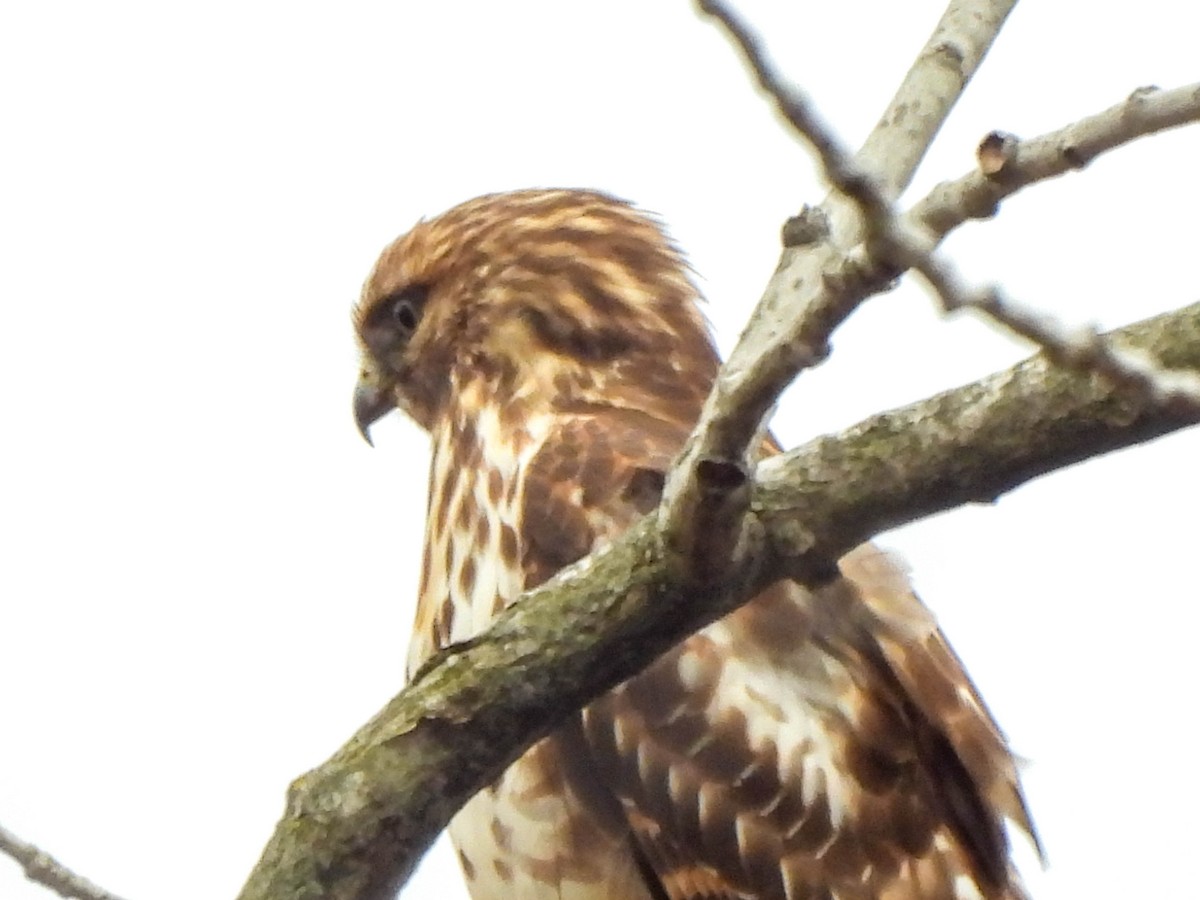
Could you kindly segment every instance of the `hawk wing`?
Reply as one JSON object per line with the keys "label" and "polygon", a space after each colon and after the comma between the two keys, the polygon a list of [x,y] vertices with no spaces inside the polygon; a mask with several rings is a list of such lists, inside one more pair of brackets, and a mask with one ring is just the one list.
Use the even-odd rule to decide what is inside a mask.
{"label": "hawk wing", "polygon": [[[792,582],[779,582],[738,611],[684,641],[640,675],[586,708],[577,724],[555,740],[559,756],[585,759],[570,766],[573,796],[602,796],[625,820],[649,896],[683,900],[730,898],[1021,898],[1009,857],[1004,818],[1034,835],[1004,739],[933,619],[912,592],[901,569],[881,552],[864,545],[841,561],[842,578],[813,593]],[[617,407],[593,407],[562,418],[529,464],[520,519],[521,557],[527,589],[614,538],[657,503],[665,471],[686,437],[690,423]]]}

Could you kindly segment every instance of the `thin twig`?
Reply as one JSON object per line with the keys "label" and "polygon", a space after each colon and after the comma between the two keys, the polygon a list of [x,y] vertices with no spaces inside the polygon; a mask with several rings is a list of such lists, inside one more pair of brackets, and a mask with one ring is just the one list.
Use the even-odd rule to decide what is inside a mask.
{"label": "thin twig", "polygon": [[1108,109],[1042,135],[1024,140],[993,132],[980,145],[980,165],[957,179],[939,184],[904,216],[911,225],[925,229],[938,240],[966,221],[994,217],[1001,201],[1026,186],[1081,169],[1096,157],[1145,136],[1200,121],[1200,81],[1173,89],[1142,88]]}
{"label": "thin twig", "polygon": [[992,285],[973,290],[961,283],[958,274],[935,254],[928,254],[915,268],[927,279],[947,311],[966,309],[977,311],[1040,346],[1055,363],[1072,369],[1097,372],[1128,392],[1164,409],[1182,415],[1200,415],[1200,377],[1193,372],[1165,368],[1154,358],[1139,350],[1120,346],[1102,335],[1092,326],[1068,328],[1047,315],[1022,306],[1004,295],[1000,288]]}
{"label": "thin twig", "polygon": [[76,900],[122,900],[118,896],[108,892],[81,876],[76,874],[51,856],[34,845],[23,841],[0,825],[0,852],[5,853],[21,865],[27,878],[55,892],[65,898]]}
{"label": "thin twig", "polygon": [[700,0],[698,6],[701,11],[718,20],[728,32],[745,59],[759,86],[773,102],[782,116],[794,130],[808,142],[816,153],[823,173],[833,186],[847,196],[855,197],[855,185],[863,177],[849,155],[834,137],[831,129],[814,109],[805,93],[795,85],[786,82],[775,66],[769,61],[761,38],[726,4],[717,0]]}

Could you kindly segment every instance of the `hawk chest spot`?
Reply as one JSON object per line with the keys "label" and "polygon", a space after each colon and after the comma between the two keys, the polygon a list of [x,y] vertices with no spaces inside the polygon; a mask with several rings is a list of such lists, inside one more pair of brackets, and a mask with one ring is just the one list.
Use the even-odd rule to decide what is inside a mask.
{"label": "hawk chest spot", "polygon": [[550,426],[543,417],[530,417],[514,428],[511,413],[487,405],[472,416],[451,416],[434,431],[426,543],[415,636],[409,659],[410,671],[442,647],[470,638],[484,629],[496,613],[520,594],[524,586],[519,540],[525,471]]}

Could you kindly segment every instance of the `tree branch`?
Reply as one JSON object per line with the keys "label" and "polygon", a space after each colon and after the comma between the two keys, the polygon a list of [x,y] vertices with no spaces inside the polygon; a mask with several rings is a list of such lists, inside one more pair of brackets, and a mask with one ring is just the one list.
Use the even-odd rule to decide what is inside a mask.
{"label": "tree branch", "polygon": [[[1164,372],[1144,357],[1101,339],[1094,328],[1066,329],[1049,317],[1005,298],[997,286],[971,289],[953,265],[936,251],[943,234],[916,227],[925,217],[947,228],[966,220],[966,209],[995,209],[1000,199],[1027,184],[1083,166],[1097,155],[1143,135],[1200,119],[1200,84],[1169,91],[1147,88],[1134,92],[1126,102],[1032,142],[1026,152],[1014,137],[992,133],[979,145],[979,172],[935,192],[948,209],[931,202],[903,218],[893,206],[891,187],[861,168],[867,146],[852,160],[800,92],[781,77],[768,60],[758,37],[720,0],[701,0],[700,7],[726,27],[758,82],[797,133],[812,145],[830,182],[856,209],[863,242],[842,260],[828,256],[820,287],[802,299],[789,336],[815,330],[817,339],[825,339],[848,314],[895,275],[909,269],[917,271],[934,291],[946,311],[974,310],[1044,348],[1058,364],[1095,371],[1157,403],[1200,411],[1200,379],[1190,373]],[[778,396],[770,380],[744,376],[713,395],[750,394],[757,399]],[[816,359],[814,336],[800,340],[791,378]],[[850,260],[858,271],[857,288],[847,291],[832,266]],[[811,221],[800,227],[806,244],[821,239],[821,229],[812,230]],[[702,434],[692,456],[709,452],[714,439]],[[725,422],[713,414],[701,419],[718,426]],[[749,344],[754,328],[748,328],[742,343]],[[687,478],[688,469],[682,466],[677,479]],[[739,407],[739,418],[749,414]],[[910,157],[914,166],[921,156]]]}
{"label": "tree branch", "polygon": [[1015,5],[1017,0],[954,0],[948,6],[882,115],[856,156],[857,164],[878,186],[885,197],[895,200],[908,185],[936,135],[979,67]]}
{"label": "tree branch", "polygon": [[[996,36],[1015,0],[953,0],[862,149],[851,159],[801,94],[782,80],[768,62],[760,40],[721,0],[699,0],[698,8],[725,26],[764,90],[796,130],[815,149],[824,173],[836,190],[808,218],[820,226],[803,248],[785,245],[780,264],[711,393],[692,436],[668,479],[658,519],[674,569],[684,578],[695,578],[695,572],[729,568],[743,541],[744,494],[731,474],[743,469],[767,415],[785,385],[827,356],[829,336],[865,298],[885,288],[893,276],[876,267],[874,272],[855,269],[837,248],[857,242],[864,216],[846,207],[845,200],[861,207],[864,196],[895,195],[909,182],[919,161]],[[721,521],[717,541],[705,525]],[[704,507],[712,514],[698,517],[691,513]],[[858,185],[871,185],[871,194],[863,195]],[[704,474],[725,473],[715,481]]]}
{"label": "tree branch", "polygon": [[1142,87],[1111,108],[1035,138],[1024,140],[994,132],[980,142],[978,167],[955,180],[940,183],[905,216],[909,223],[940,239],[967,220],[992,218],[1003,200],[1027,186],[1083,168],[1098,156],[1145,136],[1200,121],[1200,81],[1170,90]]}
{"label": "tree branch", "polygon": [[[988,500],[1046,471],[1177,429],[1196,420],[1129,395],[1091,374],[1064,371],[1038,356],[1004,372],[903,409],[875,417],[836,437],[826,437],[760,465],[750,500],[750,526],[730,575],[719,584],[681,586],[673,576],[651,515],[606,550],[565,570],[509,607],[483,635],[448,649],[327,763],[293,783],[285,815],[241,895],[244,900],[291,898],[384,898],[392,894],[457,809],[529,746],[599,694],[626,680],[680,639],[727,613],[782,575],[813,584],[824,578],[837,558],[878,531],[971,501]],[[1122,340],[1173,367],[1200,372],[1200,304],[1117,331]]]}
{"label": "tree branch", "polygon": [[893,251],[930,281],[947,312],[971,308],[1045,348],[1059,364],[1098,371],[1113,381],[1140,392],[1153,402],[1194,411],[1200,409],[1200,379],[1192,373],[1165,370],[1143,354],[1102,339],[1093,327],[1065,328],[1049,317],[1005,298],[996,286],[970,290],[952,267],[933,253],[933,248],[947,232],[971,218],[987,218],[995,214],[1001,200],[1025,186],[1080,168],[1102,153],[1149,134],[1200,121],[1200,82],[1174,89],[1140,88],[1118,105],[1066,127],[1025,142],[995,131],[982,141],[978,150],[979,168],[955,181],[941,184],[911,210],[900,225],[889,222],[880,227],[897,239]]}
{"label": "tree branch", "polygon": [[814,149],[823,174],[837,192],[822,203],[835,242],[846,247],[861,239],[861,226],[856,216],[843,216],[841,204],[844,199],[861,206],[858,184],[869,180],[880,197],[894,201],[907,186],[936,135],[994,41],[1016,0],[952,0],[861,149],[851,158],[799,88],[787,82],[768,59],[761,40],[723,0],[698,0],[698,10],[718,21],[725,28],[761,88],[795,132]]}
{"label": "tree branch", "polygon": [[[1162,406],[1090,372],[1063,369],[1041,352],[1014,367],[900,409],[876,415],[833,438],[823,438],[760,465],[753,509],[769,535],[794,534],[799,521],[819,522],[803,540],[797,568],[788,574],[804,578],[809,555],[840,554],[869,535],[970,502],[992,503],[1005,493],[1041,475],[1108,452],[1146,441],[1200,421],[1198,410]],[[1164,366],[1191,373],[1200,372],[1200,307],[1199,303],[1108,333]],[[773,553],[782,561],[792,552],[776,544]]]}
{"label": "tree branch", "polygon": [[11,832],[0,826],[0,852],[6,854],[20,864],[29,880],[42,885],[63,897],[75,900],[121,900],[117,896],[108,892],[72,871],[51,856],[34,845],[21,840]]}
{"label": "tree branch", "polygon": [[804,244],[785,244],[779,265],[715,385],[688,446],[667,484],[663,524],[667,532],[688,527],[679,511],[688,504],[686,495],[698,489],[693,474],[703,460],[731,466],[743,462],[760,426],[784,386],[827,356],[829,336],[864,299],[886,288],[896,273],[860,265],[840,250],[859,242],[865,216],[845,205],[885,204],[908,184],[918,164],[993,41],[1016,0],[953,0],[861,150],[851,158],[798,90],[787,84],[769,63],[759,38],[720,0],[699,0],[698,9],[723,24],[762,88],[801,137],[810,144],[835,191],[816,209],[805,211],[811,230]]}

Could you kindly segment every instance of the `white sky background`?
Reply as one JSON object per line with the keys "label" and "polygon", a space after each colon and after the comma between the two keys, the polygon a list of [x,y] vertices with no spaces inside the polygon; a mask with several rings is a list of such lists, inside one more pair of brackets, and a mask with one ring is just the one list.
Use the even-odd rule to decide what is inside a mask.
{"label": "white sky background", "polygon": [[[0,15],[0,616],[0,822],[130,900],[232,897],[242,883],[281,811],[287,782],[328,755],[400,687],[422,538],[427,451],[421,433],[398,417],[378,425],[374,452],[358,439],[349,411],[356,362],[347,312],[379,248],[416,220],[481,192],[535,185],[592,185],[661,213],[701,274],[722,347],[729,348],[774,265],[782,219],[824,193],[807,155],[755,93],[724,37],[681,2],[145,3],[7,3]],[[964,509],[881,537],[902,555],[1027,765],[1024,782],[1052,864],[1046,873],[1026,867],[1037,898],[1185,897],[1200,827],[1195,769],[1197,433],[1195,429],[1043,479],[986,508]],[[1199,128],[1122,148],[1081,173],[1019,194],[996,221],[969,227],[947,245],[965,272],[1074,322],[1125,323],[1196,300]],[[1026,2],[1016,12],[925,163],[911,196],[972,166],[975,142],[993,127],[1031,136],[1111,105],[1139,86],[1195,81],[1200,12],[1179,0]],[[908,283],[871,303],[836,335],[834,359],[791,389],[773,424],[788,445],[1011,364],[1030,351],[975,319],[941,321],[923,291]],[[771,50],[848,142],[864,138],[941,12],[941,1],[745,2],[740,5],[769,37]],[[451,900],[464,895],[444,846],[426,861],[405,896]],[[0,860],[0,897],[49,897]]]}

